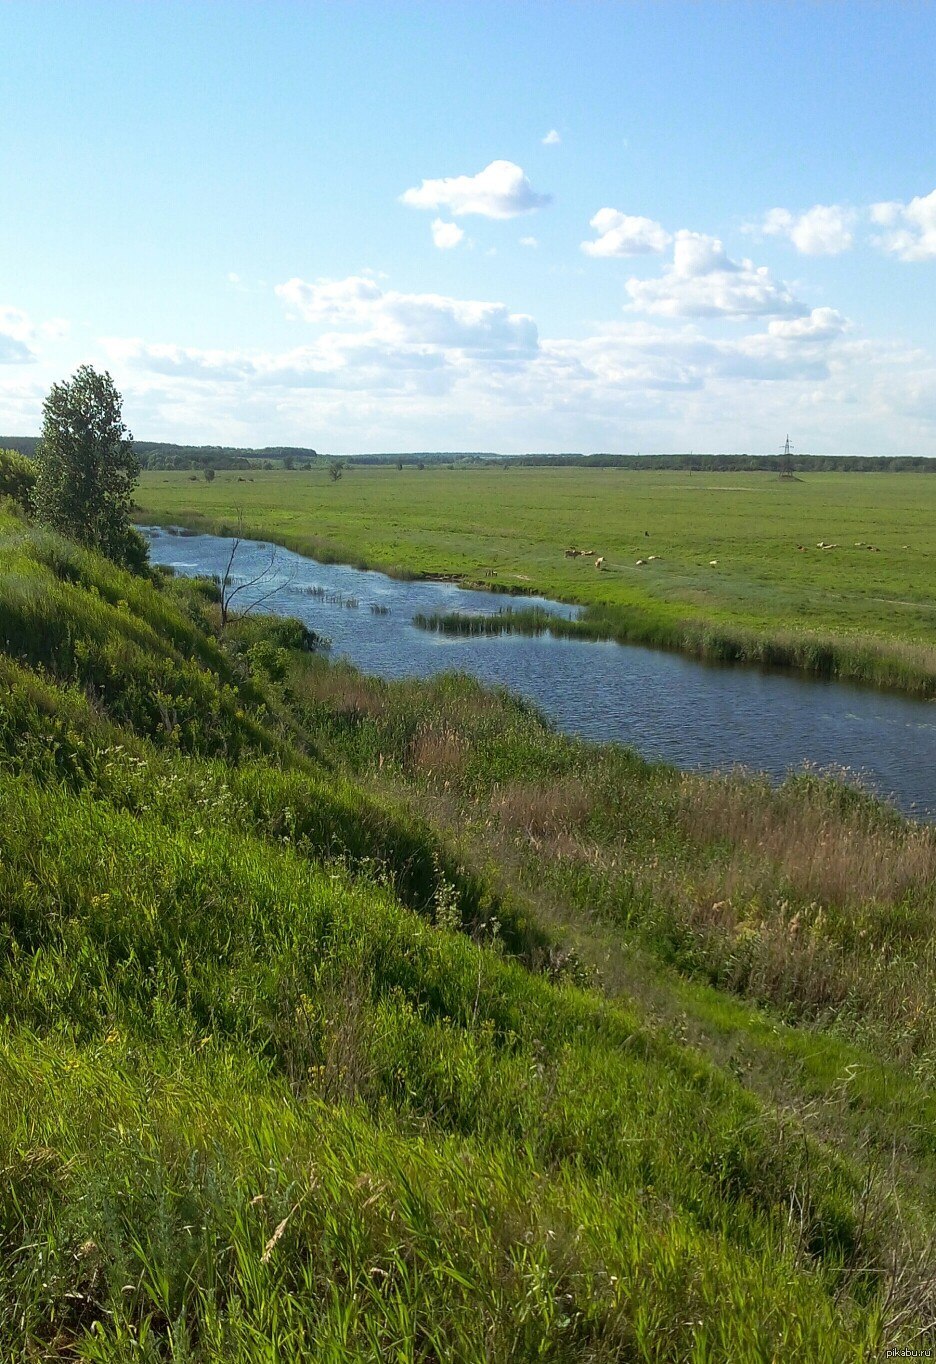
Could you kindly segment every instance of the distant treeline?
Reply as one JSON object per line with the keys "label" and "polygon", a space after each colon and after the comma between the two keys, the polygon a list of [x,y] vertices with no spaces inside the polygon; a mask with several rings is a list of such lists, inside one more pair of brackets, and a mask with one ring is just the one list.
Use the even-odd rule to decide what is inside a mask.
{"label": "distant treeline", "polygon": [[[673,453],[650,455],[626,455],[606,453],[532,453],[510,457],[491,452],[427,451],[406,453],[366,453],[346,457],[355,465],[391,465],[422,468],[434,464],[480,465],[493,463],[524,467],[569,467],[677,470],[699,472],[784,472],[796,474],[822,472],[936,472],[936,458],[917,456],[794,455],[788,459],[781,455]],[[330,462],[328,457],[311,448],[278,446],[259,448],[183,445],[135,440],[134,448],[143,469],[201,471],[207,468],[237,470],[252,468],[305,468]],[[38,437],[0,437],[0,447],[15,450],[31,458],[35,456]]]}
{"label": "distant treeline", "polygon": [[904,471],[936,473],[936,459],[920,456],[867,456],[797,455],[787,458],[781,455],[718,454],[677,453],[653,455],[620,455],[597,453],[591,455],[575,454],[532,454],[513,457],[511,464],[526,466],[543,466],[681,470],[704,472],[731,472],[762,471],[805,473],[826,471],[869,472],[879,471],[896,472]]}
{"label": "distant treeline", "polygon": [[[199,471],[209,467],[217,469],[243,469],[253,467],[297,467],[319,463],[321,458],[314,449],[302,447],[285,447],[245,448],[218,446],[194,446],[134,440],[134,449],[142,468],[154,470],[186,470]],[[0,437],[0,448],[13,449],[31,458],[35,456],[38,437]]]}
{"label": "distant treeline", "polygon": [[350,457],[356,465],[381,465],[390,464],[421,467],[427,464],[484,463],[495,461],[503,461],[505,457],[494,452],[468,452],[435,451],[429,452],[355,454]]}

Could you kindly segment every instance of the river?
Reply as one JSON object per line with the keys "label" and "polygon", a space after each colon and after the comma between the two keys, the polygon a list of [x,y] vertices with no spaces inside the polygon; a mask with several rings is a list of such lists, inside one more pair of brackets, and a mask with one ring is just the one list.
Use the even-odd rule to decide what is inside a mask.
{"label": "river", "polygon": [[[347,658],[363,671],[390,679],[455,670],[471,674],[486,684],[504,686],[536,703],[564,732],[630,745],[647,758],[664,760],[686,769],[723,770],[740,765],[778,778],[805,765],[846,773],[916,818],[936,819],[936,704],[849,685],[748,668],[710,665],[672,653],[638,646],[513,635],[458,637],[420,630],[412,624],[413,614],[454,611],[493,613],[504,608],[506,598],[437,581],[397,581],[380,573],[315,561],[276,547],[273,575],[253,592],[279,587],[263,604],[263,610],[296,617],[331,641],[333,656]],[[227,538],[146,527],[152,561],[184,574],[219,576],[226,570],[232,542]],[[262,542],[242,541],[231,572],[235,582],[252,578],[267,566],[274,548]],[[522,603],[571,618],[578,609],[538,598],[524,598]],[[251,599],[246,590],[236,604],[243,608]]]}

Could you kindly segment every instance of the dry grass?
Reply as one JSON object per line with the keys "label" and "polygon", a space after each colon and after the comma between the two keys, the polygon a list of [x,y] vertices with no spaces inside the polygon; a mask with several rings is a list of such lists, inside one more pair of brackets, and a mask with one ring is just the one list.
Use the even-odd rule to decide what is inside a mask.
{"label": "dry grass", "polygon": [[546,842],[554,845],[544,850],[554,856],[569,855],[579,844],[570,837],[584,828],[593,812],[594,798],[582,780],[568,775],[549,784],[512,782],[505,785],[494,793],[491,800],[491,811],[503,827],[513,834],[520,834],[539,846]]}
{"label": "dry grass", "polygon": [[796,897],[837,906],[897,903],[909,896],[920,897],[932,905],[936,883],[936,828],[906,823],[882,826],[879,811],[835,809],[824,784],[800,782],[775,792],[766,783],[736,776],[720,779],[688,775],[680,783],[678,813],[680,824],[691,838],[702,845],[730,841],[733,851],[728,863],[718,871],[723,897],[745,888],[750,895],[765,890],[765,877],[775,889],[778,873]]}
{"label": "dry grass", "polygon": [[341,717],[355,719],[368,718],[381,719],[387,712],[388,706],[381,689],[363,676],[350,669],[339,667],[321,668],[304,670],[296,675],[295,682],[304,701],[316,703]]}
{"label": "dry grass", "polygon": [[468,743],[465,737],[456,729],[444,724],[440,725],[431,722],[419,730],[410,740],[405,765],[408,772],[414,777],[431,780],[435,778],[447,779],[461,770],[468,752]]}

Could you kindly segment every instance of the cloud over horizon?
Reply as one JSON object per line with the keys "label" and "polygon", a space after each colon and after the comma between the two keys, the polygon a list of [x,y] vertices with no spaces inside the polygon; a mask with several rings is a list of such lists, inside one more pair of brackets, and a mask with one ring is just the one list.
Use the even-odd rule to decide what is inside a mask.
{"label": "cloud over horizon", "polygon": [[774,281],[766,267],[757,267],[748,258],[737,262],[729,258],[720,239],[683,229],[675,233],[672,263],[659,278],[645,280],[632,278],[625,284],[634,309],[668,317],[707,317],[746,318],[766,316],[800,316],[808,310],[796,300],[785,282]]}

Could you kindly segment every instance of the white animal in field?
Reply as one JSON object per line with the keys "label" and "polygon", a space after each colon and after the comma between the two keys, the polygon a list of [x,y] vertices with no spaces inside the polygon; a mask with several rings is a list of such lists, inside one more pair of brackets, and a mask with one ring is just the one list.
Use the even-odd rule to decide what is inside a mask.
{"label": "white animal in field", "polygon": [[604,556],[601,556],[595,559],[595,567],[599,570],[603,569],[604,563]]}
{"label": "white animal in field", "polygon": [[713,559],[709,561],[710,566],[716,566],[718,565],[718,561],[717,559]]}
{"label": "white animal in field", "polygon": [[645,565],[648,561],[642,558],[641,558],[636,561],[636,566],[641,566]]}

